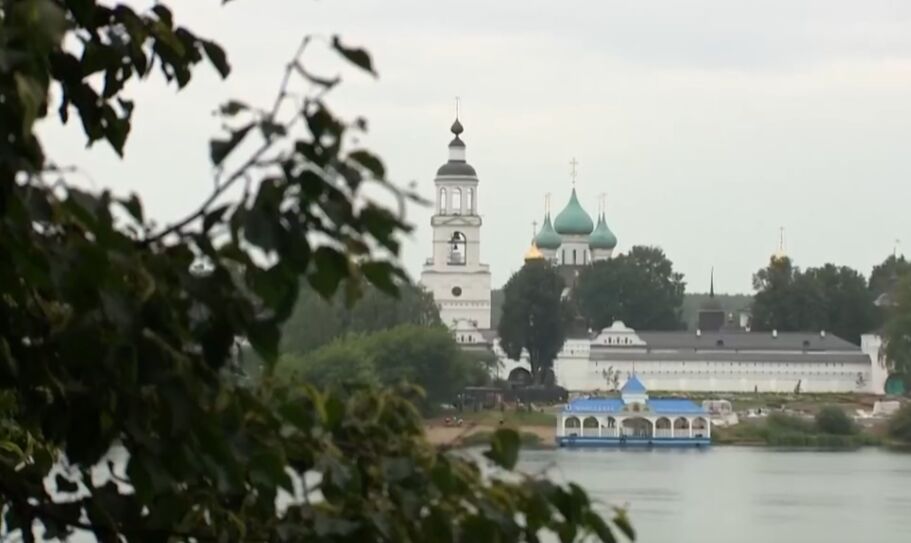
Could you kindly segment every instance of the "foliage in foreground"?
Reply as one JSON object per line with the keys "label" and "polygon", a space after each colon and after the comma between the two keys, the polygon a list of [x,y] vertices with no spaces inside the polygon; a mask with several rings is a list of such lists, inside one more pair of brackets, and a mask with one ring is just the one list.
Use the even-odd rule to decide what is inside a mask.
{"label": "foliage in foreground", "polygon": [[[341,289],[355,299],[365,281],[393,293],[402,274],[396,263],[400,235],[409,229],[398,213],[364,196],[363,186],[379,187],[401,203],[411,198],[388,183],[381,160],[352,142],[366,127],[364,120],[345,121],[328,110],[326,96],[340,81],[311,74],[301,61],[308,39],[288,65],[276,102],[267,110],[233,100],[220,108],[227,132],[209,143],[215,178],[211,195],[186,217],[167,227],[156,226],[146,217],[140,198],[77,190],[64,179],[47,181],[50,166],[34,126],[52,110],[64,121],[77,116],[89,143],[104,141],[123,154],[135,106],[122,92],[126,84],[159,71],[179,88],[189,84],[197,64],[207,59],[223,77],[231,70],[222,47],[175,24],[171,11],[160,1],[141,14],[124,5],[100,6],[93,0],[0,0],[0,250],[0,396],[7,403],[0,415],[0,536],[33,541],[37,531],[61,539],[77,528],[93,533],[98,541],[537,541],[539,529],[550,529],[569,542],[591,532],[610,542],[614,535],[581,488],[518,475],[509,482],[484,476],[477,464],[432,448],[423,437],[420,417],[404,391],[349,390],[328,392],[272,383],[269,377],[279,347],[281,327],[292,311],[301,277],[325,297]],[[266,363],[265,381],[254,387],[238,386],[234,355],[238,339],[247,341]],[[516,465],[519,436],[504,429],[495,434],[486,458],[507,470]],[[324,42],[350,63],[375,76],[370,55],[335,38]],[[295,504],[276,506],[282,491],[300,497]],[[621,511],[613,525],[632,535]],[[62,91],[54,98],[49,93],[52,83]]]}
{"label": "foliage in foreground", "polygon": [[890,419],[888,426],[888,433],[891,438],[904,444],[911,445],[911,403],[905,403]]}
{"label": "foliage in foreground", "polygon": [[320,387],[335,386],[347,383],[394,385],[404,381],[420,385],[426,394],[421,406],[427,413],[442,403],[453,403],[456,396],[465,386],[486,384],[490,376],[482,363],[460,349],[447,329],[441,326],[431,327],[404,325],[373,334],[348,336],[304,356],[290,354],[281,356],[277,369],[278,375],[286,376],[293,381],[310,383]]}

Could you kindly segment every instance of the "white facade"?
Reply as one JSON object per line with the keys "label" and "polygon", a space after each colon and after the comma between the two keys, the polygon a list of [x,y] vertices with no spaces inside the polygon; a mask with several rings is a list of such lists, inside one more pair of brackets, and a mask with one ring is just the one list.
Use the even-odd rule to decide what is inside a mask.
{"label": "white facade", "polygon": [[490,329],[491,278],[488,265],[480,262],[480,235],[482,220],[478,213],[478,179],[474,170],[465,160],[465,147],[459,136],[463,129],[457,119],[452,128],[455,137],[449,147],[449,161],[440,168],[435,179],[436,211],[430,220],[433,231],[432,255],[425,263],[421,276],[421,283],[433,296],[439,308],[442,321],[451,328],[465,328],[467,322],[476,329]]}
{"label": "white facade", "polygon": [[[794,392],[798,385],[801,392],[882,394],[886,378],[886,370],[879,357],[879,345],[874,337],[865,336],[861,349],[832,335],[803,333],[735,332],[702,333],[678,332],[637,332],[618,322],[589,339],[569,339],[553,365],[557,384],[573,392],[592,393],[614,390],[634,373],[649,390],[699,392]],[[502,365],[500,375],[507,376],[516,368],[529,368],[526,362],[508,360],[498,352]]]}
{"label": "white facade", "polygon": [[561,246],[555,253],[557,264],[565,266],[581,266],[590,264],[592,260],[589,247],[589,235],[562,235],[563,242]]}

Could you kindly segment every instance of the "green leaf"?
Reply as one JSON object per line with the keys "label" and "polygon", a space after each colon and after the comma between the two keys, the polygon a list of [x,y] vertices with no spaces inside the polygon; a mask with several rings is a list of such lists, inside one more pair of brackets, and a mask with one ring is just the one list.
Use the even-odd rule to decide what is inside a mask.
{"label": "green leaf", "polygon": [[383,179],[385,176],[385,169],[381,160],[374,154],[364,150],[358,150],[350,153],[349,158],[362,166],[372,173],[377,179]]}
{"label": "green leaf", "polygon": [[584,514],[584,520],[591,531],[594,532],[603,543],[615,543],[617,541],[608,525],[596,512],[589,510]]}
{"label": "green leaf", "polygon": [[613,520],[614,524],[623,532],[625,536],[631,540],[636,540],[635,531],[630,522],[625,510],[619,508],[615,517]]}
{"label": "green leaf", "polygon": [[517,464],[520,445],[520,438],[517,431],[509,428],[501,428],[496,431],[491,439],[491,448],[483,454],[502,468],[511,469]]}
{"label": "green leaf", "polygon": [[15,80],[17,93],[22,107],[23,114],[22,137],[26,139],[31,132],[34,123],[40,114],[46,95],[45,89],[40,82],[31,77],[20,72],[15,72],[14,76]]}
{"label": "green leaf", "polygon": [[231,136],[227,139],[214,139],[210,141],[210,158],[215,166],[220,165],[227,157],[241,142],[249,132],[254,125],[251,123],[239,129],[232,131]]}
{"label": "green leaf", "polygon": [[56,487],[58,492],[68,493],[69,494],[77,492],[79,488],[78,484],[73,482],[59,474],[55,478]]}
{"label": "green leaf", "polygon": [[120,201],[121,204],[139,224],[144,224],[144,214],[141,201],[136,194],[131,194],[129,198]]}
{"label": "green leaf", "polygon": [[341,281],[349,276],[348,260],[343,254],[336,250],[329,247],[319,247],[313,255],[315,270],[307,277],[310,283],[318,293],[327,298],[333,294],[337,289]]}
{"label": "green leaf", "polygon": [[231,68],[229,64],[225,53],[222,47],[221,47],[213,41],[203,40],[202,45],[205,52],[210,61],[220,74],[222,78],[226,78],[230,74]]}
{"label": "green leaf", "polygon": [[269,139],[275,136],[285,136],[287,133],[285,126],[280,123],[275,122],[271,120],[264,120],[259,123],[259,126],[264,138]]}
{"label": "green leaf", "polygon": [[235,100],[230,100],[220,106],[218,111],[221,115],[226,116],[232,116],[236,115],[241,112],[249,109],[248,105],[242,102]]}
{"label": "green leaf", "polygon": [[388,262],[378,261],[373,262],[367,262],[361,265],[361,270],[365,277],[374,285],[383,291],[396,297],[399,293],[399,287],[392,278],[398,274],[398,270],[394,265]]}
{"label": "green leaf", "polygon": [[352,48],[344,46],[340,41],[338,36],[333,36],[332,41],[332,47],[350,62],[377,77],[377,74],[373,68],[371,59],[366,50],[359,48]]}

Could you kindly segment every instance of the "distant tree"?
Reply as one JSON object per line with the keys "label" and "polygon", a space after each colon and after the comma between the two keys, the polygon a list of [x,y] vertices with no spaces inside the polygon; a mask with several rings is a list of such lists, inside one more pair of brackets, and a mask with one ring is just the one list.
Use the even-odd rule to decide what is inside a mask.
{"label": "distant tree", "polygon": [[885,323],[883,327],[883,334],[885,357],[892,369],[899,373],[911,374],[911,274],[901,277],[892,292],[892,303],[886,310]]}
{"label": "distant tree", "polygon": [[544,371],[550,369],[565,340],[566,312],[562,298],[565,283],[556,270],[548,263],[541,261],[528,262],[509,279],[503,290],[504,296],[503,308],[498,330],[500,345],[510,359],[519,360],[524,349],[528,354],[534,382],[541,382]]}
{"label": "distant tree", "polygon": [[821,409],[815,417],[815,422],[819,431],[829,434],[842,435],[850,435],[856,433],[857,430],[854,421],[847,415],[843,409],[837,406],[826,406]]}
{"label": "distant tree", "polygon": [[278,375],[296,382],[307,382],[323,387],[347,384],[378,384],[393,386],[404,382],[420,386],[426,395],[419,403],[422,408],[428,411],[438,404],[452,401],[465,386],[486,384],[490,376],[483,357],[463,353],[448,330],[444,326],[427,327],[415,325],[400,325],[390,329],[368,334],[356,334],[345,336],[307,354],[286,354],[279,360]]}
{"label": "distant tree", "polygon": [[350,307],[339,295],[327,300],[305,285],[301,285],[298,301],[290,318],[284,326],[281,349],[283,353],[306,353],[325,345],[342,336],[352,333],[369,333],[394,327],[401,324],[412,324],[426,326],[441,325],[439,312],[431,294],[419,286],[403,283],[398,285],[399,295],[394,297],[375,287],[367,286],[358,302]]}
{"label": "distant tree", "polygon": [[787,257],[771,260],[769,266],[755,273],[753,283],[756,290],[752,310],[752,327],[757,330],[802,331],[812,331],[827,330],[846,340],[859,343],[861,335],[874,329],[879,321],[873,297],[862,274],[848,267],[829,264],[803,271],[796,267]]}
{"label": "distant tree", "polygon": [[610,391],[615,391],[619,389],[620,381],[620,376],[621,372],[617,369],[615,369],[612,365],[605,370],[602,370],[602,374]]}
{"label": "distant tree", "polygon": [[306,382],[322,388],[343,384],[356,384],[377,385],[379,381],[374,363],[364,348],[364,340],[358,336],[342,339],[338,339],[320,348],[305,355],[296,353],[281,355],[276,370],[277,375],[287,378],[295,382]]}
{"label": "distant tree", "polygon": [[381,383],[391,385],[404,381],[420,385],[427,396],[423,407],[430,409],[439,404],[451,402],[464,386],[471,384],[484,384],[469,381],[472,377],[477,378],[479,372],[470,370],[471,365],[481,368],[480,361],[464,356],[449,330],[444,326],[428,327],[412,325],[403,325],[364,337],[364,350],[369,353]]}
{"label": "distant tree", "polygon": [[827,264],[821,267],[807,269],[803,275],[810,287],[821,293],[823,304],[821,314],[813,329],[825,329],[848,341],[859,344],[861,335],[872,331],[879,325],[879,319],[874,297],[867,287],[866,280],[862,274],[849,267]]}
{"label": "distant tree", "polygon": [[889,255],[883,262],[875,266],[872,271],[869,280],[869,288],[875,297],[888,292],[896,285],[898,280],[902,277],[911,274],[911,262],[907,261],[903,255]]}
{"label": "distant tree", "polygon": [[599,330],[610,325],[614,320],[621,320],[633,329],[652,330],[676,330],[684,327],[681,317],[685,286],[682,274],[675,272],[672,263],[658,247],[635,246],[628,253],[609,260],[596,262],[581,272],[573,297],[581,313],[591,328]]}

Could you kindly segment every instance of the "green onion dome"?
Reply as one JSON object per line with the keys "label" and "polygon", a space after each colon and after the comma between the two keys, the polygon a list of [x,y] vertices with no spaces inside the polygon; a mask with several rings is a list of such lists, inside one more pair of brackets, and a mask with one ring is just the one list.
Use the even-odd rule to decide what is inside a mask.
{"label": "green onion dome", "polygon": [[603,213],[599,218],[597,225],[589,238],[589,247],[592,249],[614,249],[617,244],[617,239],[607,225]]}
{"label": "green onion dome", "polygon": [[545,216],[544,223],[540,231],[535,238],[535,243],[537,247],[541,249],[554,250],[558,249],[562,244],[562,239],[553,228],[549,214]]}
{"label": "green onion dome", "polygon": [[592,233],[594,226],[592,219],[582,207],[578,200],[575,189],[572,189],[571,198],[566,206],[557,216],[554,222],[554,227],[556,232],[561,235],[588,235]]}

